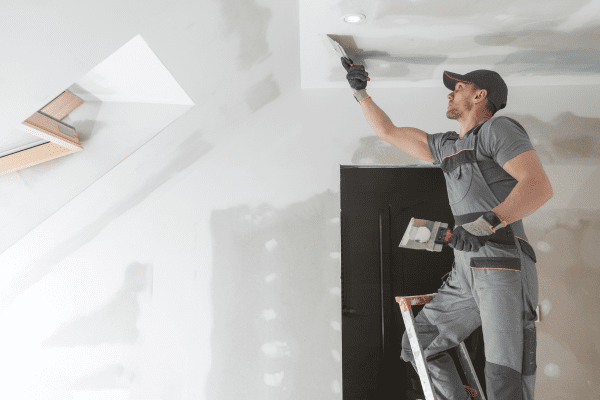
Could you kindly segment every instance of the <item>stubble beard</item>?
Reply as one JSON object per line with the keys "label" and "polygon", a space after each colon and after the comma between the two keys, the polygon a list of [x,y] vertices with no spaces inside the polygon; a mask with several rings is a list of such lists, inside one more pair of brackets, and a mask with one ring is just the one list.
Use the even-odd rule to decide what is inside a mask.
{"label": "stubble beard", "polygon": [[446,115],[448,119],[454,119],[456,120],[462,115],[456,111],[458,110],[456,110],[451,107],[450,107],[447,112]]}

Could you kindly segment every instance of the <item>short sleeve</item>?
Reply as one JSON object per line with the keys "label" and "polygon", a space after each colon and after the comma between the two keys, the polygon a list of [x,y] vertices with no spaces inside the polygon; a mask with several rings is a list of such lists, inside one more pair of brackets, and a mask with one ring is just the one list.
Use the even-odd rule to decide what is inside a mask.
{"label": "short sleeve", "polygon": [[491,123],[487,134],[480,136],[482,150],[497,163],[501,167],[509,160],[526,151],[535,150],[524,128],[516,121],[504,116],[495,118]]}
{"label": "short sleeve", "polygon": [[427,142],[431,153],[434,159],[434,165],[441,164],[442,156],[442,147],[447,138],[455,132],[450,131],[443,133],[427,134]]}

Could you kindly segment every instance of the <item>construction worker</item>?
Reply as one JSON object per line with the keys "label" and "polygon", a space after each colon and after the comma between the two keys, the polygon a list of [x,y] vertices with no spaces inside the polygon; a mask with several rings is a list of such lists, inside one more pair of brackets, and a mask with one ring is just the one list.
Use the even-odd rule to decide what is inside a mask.
{"label": "construction worker", "polygon": [[[465,400],[469,398],[448,350],[460,344],[478,327],[482,325],[485,347],[485,375],[488,400],[534,400],[536,369],[536,307],[538,300],[538,285],[535,254],[525,235],[522,220],[550,199],[553,194],[550,182],[524,128],[516,120],[504,116],[492,117],[497,110],[505,108],[507,100],[507,87],[500,74],[489,70],[476,70],[463,75],[444,71],[443,83],[451,91],[447,96],[449,103],[446,117],[460,122],[460,135],[453,131],[431,134],[415,128],[394,126],[389,118],[366,93],[367,73],[362,65],[353,65],[352,60],[341,58],[349,82],[368,122],[380,138],[414,157],[440,165],[445,177],[450,206],[456,223],[450,240],[455,259],[453,270],[432,301],[425,306],[415,319],[417,337],[424,351],[433,385],[439,399]],[[417,371],[406,331],[402,341],[401,359],[412,364]]]}

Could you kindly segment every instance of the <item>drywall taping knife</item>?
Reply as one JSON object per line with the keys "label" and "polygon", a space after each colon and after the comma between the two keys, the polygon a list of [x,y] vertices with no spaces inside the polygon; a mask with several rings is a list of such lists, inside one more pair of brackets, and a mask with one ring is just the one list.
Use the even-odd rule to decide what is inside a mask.
{"label": "drywall taping knife", "polygon": [[441,252],[444,245],[449,243],[452,232],[448,227],[447,223],[426,220],[424,219],[417,219],[412,217],[407,229],[404,234],[399,246],[400,247],[422,250]]}
{"label": "drywall taping knife", "polygon": [[[337,40],[334,39],[328,34],[326,35],[336,52],[339,56],[343,58],[347,58],[348,60],[352,60],[351,59],[348,55],[343,46],[340,45]],[[370,81],[370,77],[367,77],[367,81]],[[355,64],[351,64],[352,67]]]}

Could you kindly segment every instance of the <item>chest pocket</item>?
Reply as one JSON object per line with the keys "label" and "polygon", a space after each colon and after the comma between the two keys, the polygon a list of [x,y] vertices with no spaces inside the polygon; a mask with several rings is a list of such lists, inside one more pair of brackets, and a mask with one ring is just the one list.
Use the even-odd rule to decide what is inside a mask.
{"label": "chest pocket", "polygon": [[445,173],[448,196],[450,205],[455,204],[464,199],[470,189],[472,177],[472,164],[468,163],[464,163],[459,165],[451,171]]}
{"label": "chest pocket", "polygon": [[469,136],[464,144],[462,149],[451,148],[447,150],[452,153],[444,157],[441,164],[441,168],[445,174],[448,196],[450,205],[456,204],[464,199],[469,191],[474,173],[473,163],[477,162],[477,156],[476,151],[478,139],[478,133],[483,123],[474,128],[472,135]]}

